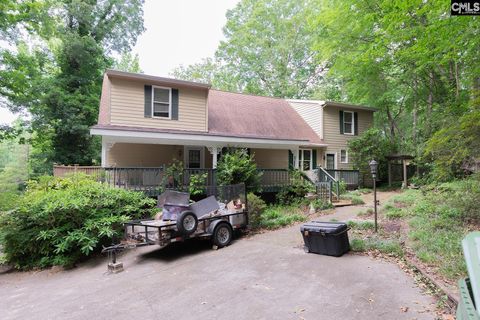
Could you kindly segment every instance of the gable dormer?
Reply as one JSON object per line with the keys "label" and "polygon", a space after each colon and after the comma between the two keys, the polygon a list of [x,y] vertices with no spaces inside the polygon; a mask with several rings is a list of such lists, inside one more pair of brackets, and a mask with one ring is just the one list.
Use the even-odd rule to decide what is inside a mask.
{"label": "gable dormer", "polygon": [[109,125],[158,129],[208,132],[208,120],[207,101],[210,85],[192,82],[113,70],[107,70],[104,76],[98,124],[103,125]]}

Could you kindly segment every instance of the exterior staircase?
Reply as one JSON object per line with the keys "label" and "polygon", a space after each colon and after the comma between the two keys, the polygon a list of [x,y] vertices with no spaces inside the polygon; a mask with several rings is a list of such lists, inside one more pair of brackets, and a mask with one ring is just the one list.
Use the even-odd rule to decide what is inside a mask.
{"label": "exterior staircase", "polygon": [[317,169],[305,171],[304,173],[306,177],[311,182],[315,185],[317,194],[319,198],[332,203],[338,202],[340,199],[340,193],[339,182],[333,177],[324,169],[319,166]]}

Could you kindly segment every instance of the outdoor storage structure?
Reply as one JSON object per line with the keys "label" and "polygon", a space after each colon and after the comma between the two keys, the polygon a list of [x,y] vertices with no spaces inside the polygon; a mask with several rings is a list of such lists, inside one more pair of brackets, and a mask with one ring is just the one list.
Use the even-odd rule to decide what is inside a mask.
{"label": "outdoor storage structure", "polygon": [[469,277],[459,281],[460,300],[458,304],[456,316],[458,320],[476,320],[480,319],[480,308],[479,304],[480,300],[480,231],[470,233],[463,239],[462,244]]}
{"label": "outdoor storage structure", "polygon": [[349,251],[348,229],[346,223],[330,222],[312,221],[301,226],[301,231],[305,245],[305,251],[308,252],[338,257]]}

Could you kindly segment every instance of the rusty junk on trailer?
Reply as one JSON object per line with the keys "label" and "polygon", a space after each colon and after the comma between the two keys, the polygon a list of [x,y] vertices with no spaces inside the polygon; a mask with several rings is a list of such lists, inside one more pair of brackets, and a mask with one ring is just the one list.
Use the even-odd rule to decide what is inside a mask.
{"label": "rusty junk on trailer", "polygon": [[123,265],[115,260],[118,252],[127,249],[150,245],[157,245],[163,248],[174,242],[178,242],[193,238],[204,238],[211,239],[215,249],[229,245],[233,238],[234,230],[246,229],[248,222],[247,197],[244,184],[223,186],[206,186],[202,189],[207,197],[196,202],[191,201],[189,193],[173,190],[167,190],[158,196],[158,204],[159,212],[154,219],[148,219],[134,220],[124,223],[124,239],[118,244],[103,248],[102,253],[108,253],[111,260],[109,264],[109,271],[116,272],[123,270]]}

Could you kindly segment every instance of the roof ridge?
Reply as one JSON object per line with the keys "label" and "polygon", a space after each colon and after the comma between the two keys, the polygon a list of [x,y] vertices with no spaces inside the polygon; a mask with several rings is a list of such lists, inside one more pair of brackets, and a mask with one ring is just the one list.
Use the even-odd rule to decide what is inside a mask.
{"label": "roof ridge", "polygon": [[210,91],[214,91],[226,93],[241,95],[247,96],[264,98],[275,99],[280,100],[287,101],[287,98],[277,97],[271,96],[267,96],[252,94],[240,92],[236,92],[224,90],[216,89],[211,88]]}

